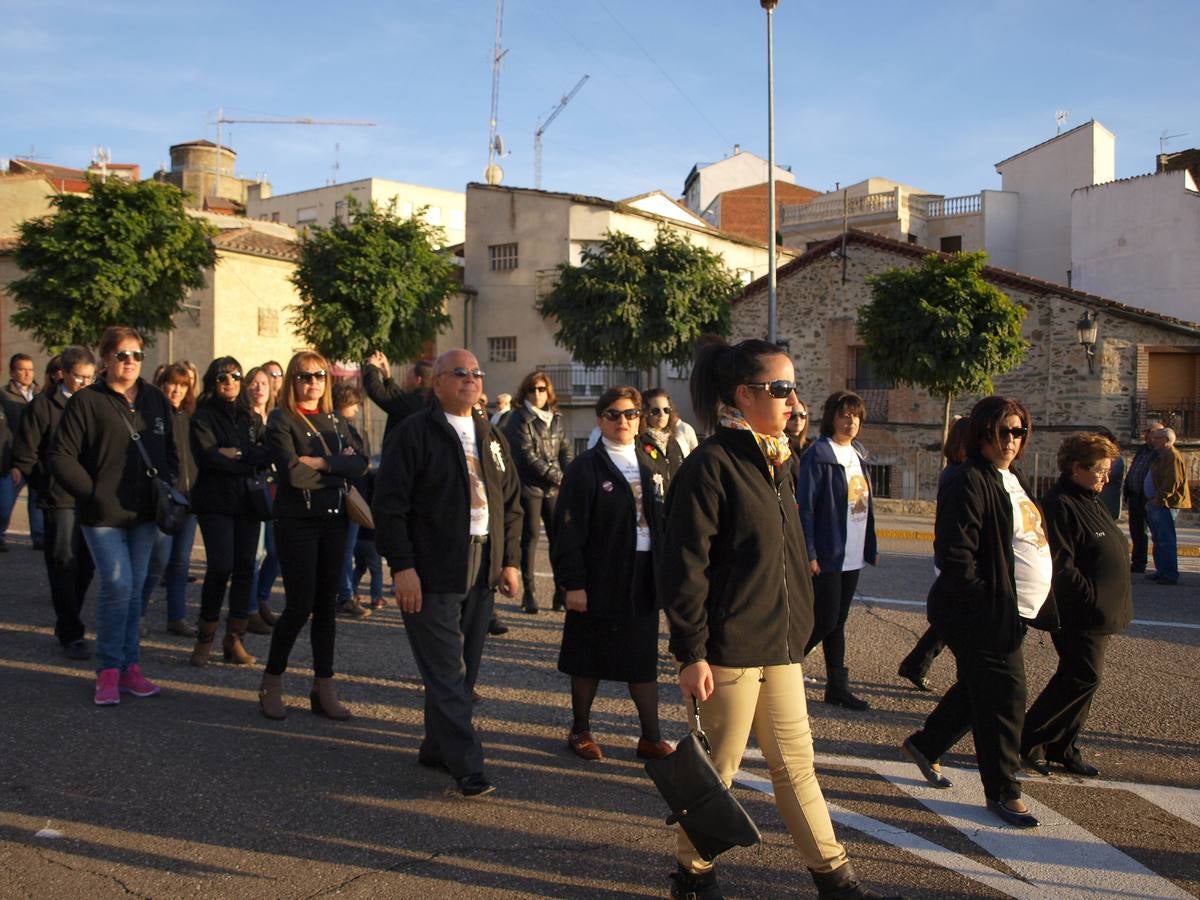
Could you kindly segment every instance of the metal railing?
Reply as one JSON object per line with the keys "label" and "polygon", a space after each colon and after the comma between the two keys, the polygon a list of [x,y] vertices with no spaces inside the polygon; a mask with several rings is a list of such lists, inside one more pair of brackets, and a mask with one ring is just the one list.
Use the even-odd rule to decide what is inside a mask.
{"label": "metal railing", "polygon": [[607,388],[622,385],[627,385],[641,390],[643,382],[643,372],[617,367],[590,367],[575,363],[568,364],[540,365],[536,368],[544,372],[551,381],[559,402],[568,405],[587,405],[595,402]]}
{"label": "metal railing", "polygon": [[1190,440],[1200,438],[1200,403],[1194,399],[1181,399],[1173,402],[1152,404],[1144,400],[1136,400],[1133,405],[1132,434],[1139,438],[1149,421],[1159,421],[1176,432],[1178,438]]}

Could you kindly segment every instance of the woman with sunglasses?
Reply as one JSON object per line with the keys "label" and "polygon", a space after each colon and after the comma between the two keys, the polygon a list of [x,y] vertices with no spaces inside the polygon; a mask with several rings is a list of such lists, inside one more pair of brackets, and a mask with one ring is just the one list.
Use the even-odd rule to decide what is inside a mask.
{"label": "woman with sunglasses", "polygon": [[[521,496],[524,518],[521,548],[524,591],[521,608],[526,613],[537,614],[539,610],[535,592],[535,564],[540,525],[544,524],[548,542],[552,551],[554,540],[553,526],[556,500],[564,472],[572,457],[562,418],[557,409],[557,400],[552,383],[546,373],[539,370],[530,373],[522,381],[517,393],[514,412],[507,423],[505,431],[522,485]],[[563,609],[560,591],[556,586],[553,602],[553,609]]]}
{"label": "woman with sunglasses", "polygon": [[[97,705],[116,705],[122,692],[145,698],[159,693],[159,688],[142,675],[139,664],[142,593],[151,554],[157,541],[155,476],[176,484],[179,473],[179,459],[175,445],[170,405],[160,390],[139,377],[144,356],[142,338],[135,329],[113,325],[102,333],[99,349],[104,369],[102,380],[73,394],[66,405],[48,455],[51,471],[58,484],[75,498],[80,523],[100,581],[96,613],[97,675],[94,700]],[[149,468],[143,460],[139,445],[149,458]]]}
{"label": "woman with sunglasses", "polygon": [[225,661],[243,666],[255,662],[243,645],[250,613],[250,600],[261,523],[253,509],[246,479],[271,461],[263,442],[264,422],[240,400],[242,392],[242,368],[236,359],[227,356],[212,360],[203,377],[203,388],[191,426],[191,442],[199,472],[193,496],[193,508],[197,515],[206,550],[207,566],[202,587],[197,639],[190,661],[195,667],[207,664],[228,586],[229,608],[222,648]]}
{"label": "woman with sunglasses", "polygon": [[825,400],[820,428],[821,436],[801,459],[797,488],[797,499],[808,552],[814,595],[814,629],[805,646],[805,654],[822,644],[826,671],[825,702],[854,710],[866,710],[870,704],[850,692],[845,657],[845,625],[862,567],[878,563],[872,491],[865,465],[867,453],[857,439],[865,413],[864,401],[851,391],[836,391]]}
{"label": "woman with sunglasses", "polygon": [[[783,432],[796,403],[793,362],[777,345],[754,339],[732,346],[710,338],[701,344],[691,375],[692,401],[700,426],[715,433],[687,457],[670,488],[661,570],[661,588],[670,628],[670,649],[680,666],[679,682],[684,699],[701,703],[701,720],[712,747],[711,758],[726,785],[738,769],[752,729],[771,771],[776,805],[822,897],[877,897],[861,886],[834,832],[825,800],[816,779],[801,663],[813,620],[811,579],[788,461],[791,452]],[[682,829],[678,829],[672,897],[719,898],[721,894],[712,864],[702,859]]]}
{"label": "woman with sunglasses", "polygon": [[328,361],[315,351],[301,351],[289,361],[276,409],[269,415],[266,440],[279,477],[274,509],[277,551],[285,590],[285,608],[274,627],[269,656],[259,693],[261,711],[269,719],[283,719],[287,715],[282,693],[282,677],[295,641],[310,617],[314,680],[309,703],[313,713],[337,720],[350,719],[351,711],[338,700],[332,677],[336,630],[335,601],[342,575],[348,521],[345,500],[350,480],[366,474],[369,460],[353,448],[347,425],[333,412]]}
{"label": "woman with sunglasses", "polygon": [[674,476],[686,455],[676,435],[680,418],[665,390],[661,388],[654,388],[642,394],[641,441],[644,451],[653,459],[662,459],[665,463],[665,475],[668,481]]}
{"label": "woman with sunglasses", "polygon": [[1011,826],[1029,828],[1039,824],[1023,800],[1018,775],[1027,686],[1021,647],[1028,624],[1053,625],[1057,616],[1050,595],[1052,571],[1051,554],[1041,513],[1016,464],[1028,442],[1031,430],[1028,413],[1018,401],[994,395],[978,402],[971,411],[967,460],[938,493],[934,553],[940,570],[927,598],[928,618],[955,657],[958,677],[919,730],[904,741],[901,749],[933,787],[948,788],[952,783],[941,773],[938,761],[968,730],[972,731],[978,768],[989,810]]}
{"label": "woman with sunglasses", "polygon": [[638,713],[641,731],[636,752],[639,759],[659,759],[672,752],[672,746],[661,739],[658,711],[657,668],[659,619],[653,566],[660,544],[666,486],[666,458],[638,436],[638,424],[645,401],[633,387],[606,389],[595,406],[602,441],[569,465],[556,509],[555,540],[551,553],[556,578],[565,592],[566,611],[557,669],[570,676],[573,723],[566,743],[575,754],[584,760],[601,760],[604,754],[590,732],[590,711],[601,680],[626,682]]}

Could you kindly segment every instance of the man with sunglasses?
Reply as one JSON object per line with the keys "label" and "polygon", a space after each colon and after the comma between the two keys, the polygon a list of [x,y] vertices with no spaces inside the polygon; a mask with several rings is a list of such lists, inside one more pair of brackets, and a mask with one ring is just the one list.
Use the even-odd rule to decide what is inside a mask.
{"label": "man with sunglasses", "polygon": [[387,414],[385,437],[404,419],[428,405],[433,368],[429,360],[417,360],[407,372],[401,384],[397,385],[392,379],[388,358],[380,351],[375,351],[367,359],[361,371],[364,389],[370,399]]}
{"label": "man with sunglasses", "polygon": [[422,765],[450,772],[464,797],[482,796],[495,790],[484,772],[483,748],[472,722],[472,696],[493,605],[493,587],[511,598],[520,590],[519,563],[522,519],[520,484],[506,439],[486,418],[473,414],[485,377],[472,353],[459,349],[445,352],[435,363],[431,399],[427,408],[408,417],[386,437],[375,487],[373,506],[378,553],[387,560],[410,644],[425,687],[424,736],[417,759]]}

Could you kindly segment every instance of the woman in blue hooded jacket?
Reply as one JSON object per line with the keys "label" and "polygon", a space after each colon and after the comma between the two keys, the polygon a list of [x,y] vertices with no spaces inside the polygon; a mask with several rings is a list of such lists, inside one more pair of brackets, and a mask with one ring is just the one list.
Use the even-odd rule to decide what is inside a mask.
{"label": "woman in blue hooded jacket", "polygon": [[865,405],[856,393],[837,390],[825,400],[820,428],[821,437],[802,456],[797,484],[797,500],[811,567],[814,593],[814,626],[805,650],[806,655],[820,643],[823,647],[827,677],[824,702],[863,711],[870,705],[850,692],[845,657],[844,628],[861,569],[867,564],[878,564],[872,492],[866,466],[867,452],[856,439],[865,416]]}

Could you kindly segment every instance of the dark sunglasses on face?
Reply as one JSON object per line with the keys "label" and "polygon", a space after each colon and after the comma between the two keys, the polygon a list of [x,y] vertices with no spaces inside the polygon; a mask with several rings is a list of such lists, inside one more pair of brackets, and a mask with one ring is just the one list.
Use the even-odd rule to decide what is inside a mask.
{"label": "dark sunglasses on face", "polygon": [[791,395],[796,389],[796,382],[788,380],[775,380],[770,382],[758,383],[747,383],[746,386],[753,389],[762,389],[766,391],[769,396],[775,399],[785,399]]}
{"label": "dark sunglasses on face", "polygon": [[534,385],[531,390],[535,393],[548,393],[548,387],[545,385]]}
{"label": "dark sunglasses on face", "polygon": [[265,372],[270,378],[275,379],[280,379],[284,376],[282,372],[270,371]]}
{"label": "dark sunglasses on face", "polygon": [[144,352],[141,350],[119,350],[114,353],[115,359],[123,363],[127,362],[131,359],[141,363],[144,359]]}
{"label": "dark sunglasses on face", "polygon": [[807,412],[799,411],[793,413],[792,417],[795,419],[808,419],[809,416]]}
{"label": "dark sunglasses on face", "polygon": [[323,381],[327,378],[327,374],[325,370],[318,370],[313,372],[298,372],[296,375],[297,380],[306,384],[311,383],[316,380]]}
{"label": "dark sunglasses on face", "polygon": [[216,381],[220,384],[226,384],[231,381],[237,383],[241,381],[243,375],[239,372],[227,372],[218,375]]}
{"label": "dark sunglasses on face", "polygon": [[455,367],[448,372],[459,379],[470,377],[477,379],[481,379],[485,376],[485,372],[477,368],[473,369],[468,369],[464,367]]}
{"label": "dark sunglasses on face", "polygon": [[1018,427],[1014,428],[1004,427],[997,428],[997,434],[1000,439],[1007,437],[1011,437],[1015,439],[1022,440],[1026,438],[1029,431],[1027,427]]}
{"label": "dark sunglasses on face", "polygon": [[656,407],[649,408],[649,413],[654,416],[663,415],[671,415],[672,410],[669,406],[660,408]]}
{"label": "dark sunglasses on face", "polygon": [[640,418],[641,414],[641,410],[634,408],[623,410],[610,409],[606,410],[602,413],[602,418],[612,422],[618,422],[622,417],[631,421]]}

